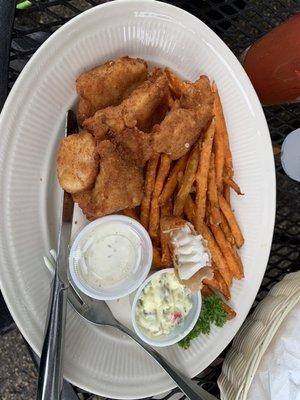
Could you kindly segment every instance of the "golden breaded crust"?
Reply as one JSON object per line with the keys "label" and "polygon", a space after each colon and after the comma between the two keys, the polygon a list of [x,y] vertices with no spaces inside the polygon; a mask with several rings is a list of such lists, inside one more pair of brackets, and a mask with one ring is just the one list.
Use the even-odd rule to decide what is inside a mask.
{"label": "golden breaded crust", "polygon": [[123,157],[117,149],[116,145],[108,140],[104,140],[98,144],[98,150],[100,157],[100,170],[93,189],[74,194],[74,201],[77,202],[88,219],[93,219],[122,210],[126,208],[131,208],[135,207],[141,203],[143,192],[143,174],[141,169],[136,166],[136,164],[129,159]]}
{"label": "golden breaded crust", "polygon": [[147,65],[145,61],[140,59],[135,59],[127,57],[123,57],[113,61],[109,61],[86,72],[80,75],[76,82],[76,88],[80,99],[78,109],[78,120],[81,125],[85,119],[91,117],[98,110],[113,105],[117,105],[125,98],[141,83],[147,79]]}
{"label": "golden breaded crust", "polygon": [[162,122],[154,127],[153,132],[153,146],[155,152],[167,154],[174,160],[178,159],[188,152],[192,146],[197,141],[203,130],[207,127],[213,116],[213,96],[208,79],[205,77],[200,77],[200,79],[194,83],[189,84],[185,93],[181,96],[180,100],[175,102],[173,107]]}
{"label": "golden breaded crust", "polygon": [[99,157],[97,152],[96,141],[90,133],[86,132],[83,132],[71,135],[63,139],[59,147],[57,159],[57,174],[60,185],[65,190],[70,193],[75,193],[92,187],[98,174],[98,162]]}
{"label": "golden breaded crust", "polygon": [[103,139],[106,133],[110,130],[120,134],[126,127],[131,128],[136,127],[142,131],[147,132],[151,130],[153,124],[160,122],[167,110],[170,95],[168,81],[163,71],[156,68],[148,80],[143,83],[127,98],[119,105],[114,107],[108,107],[95,113],[94,116],[84,121],[84,127],[98,139]]}
{"label": "golden breaded crust", "polygon": [[106,138],[116,145],[117,150],[122,156],[122,158],[129,160],[133,162],[140,167],[144,167],[145,163],[150,159],[153,153],[152,148],[152,136],[148,133],[143,132],[135,128],[127,128],[119,134],[113,132],[109,132],[106,136]]}

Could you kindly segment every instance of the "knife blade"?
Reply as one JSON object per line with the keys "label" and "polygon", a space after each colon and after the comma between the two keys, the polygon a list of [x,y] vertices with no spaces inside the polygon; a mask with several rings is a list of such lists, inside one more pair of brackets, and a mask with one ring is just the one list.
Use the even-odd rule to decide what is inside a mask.
{"label": "knife blade", "polygon": [[[57,400],[61,399],[62,386],[63,380],[63,360],[65,331],[67,292],[69,285],[67,276],[69,249],[70,242],[74,207],[74,203],[71,195],[63,190],[62,195],[61,228],[60,226],[58,244],[58,253],[54,277],[52,284],[47,316],[44,340],[41,356],[38,381],[37,400]],[[66,114],[65,137],[78,131],[75,115],[70,109]]]}
{"label": "knife blade", "polygon": [[[60,279],[64,284],[64,285],[69,286],[67,271],[69,253],[73,218],[74,206],[72,195],[63,190],[62,197],[62,203],[61,224],[58,241],[57,254],[57,264],[56,268]],[[72,110],[68,110],[66,117],[65,128],[65,137],[78,132],[78,127],[76,117]]]}

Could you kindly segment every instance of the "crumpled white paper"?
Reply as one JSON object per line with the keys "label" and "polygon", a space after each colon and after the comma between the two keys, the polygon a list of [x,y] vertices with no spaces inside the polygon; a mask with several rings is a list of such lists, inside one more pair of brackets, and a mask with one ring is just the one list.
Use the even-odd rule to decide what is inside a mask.
{"label": "crumpled white paper", "polygon": [[262,358],[251,384],[247,399],[250,400],[300,400],[300,301],[289,313],[279,328]]}

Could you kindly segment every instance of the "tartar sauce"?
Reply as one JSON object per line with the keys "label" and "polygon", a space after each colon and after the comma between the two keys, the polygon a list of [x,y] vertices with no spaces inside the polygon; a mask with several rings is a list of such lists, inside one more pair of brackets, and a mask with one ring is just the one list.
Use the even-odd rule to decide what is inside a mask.
{"label": "tartar sauce", "polygon": [[136,232],[120,221],[112,221],[96,226],[88,235],[83,237],[80,241],[75,252],[74,259],[75,267],[81,279],[96,290],[98,287],[109,288],[119,283],[135,272],[140,264],[142,251],[140,239]]}
{"label": "tartar sauce", "polygon": [[202,236],[194,233],[191,226],[187,223],[183,227],[170,231],[170,238],[176,260],[176,264],[178,265],[178,272],[180,280],[187,280],[193,276],[198,271],[202,268],[211,265],[211,256],[206,242]]}
{"label": "tartar sauce", "polygon": [[191,293],[189,289],[180,283],[173,272],[166,272],[154,277],[144,288],[137,302],[136,311],[136,322],[148,337],[156,337],[169,334],[177,326],[182,323],[184,319],[190,311],[192,307]]}

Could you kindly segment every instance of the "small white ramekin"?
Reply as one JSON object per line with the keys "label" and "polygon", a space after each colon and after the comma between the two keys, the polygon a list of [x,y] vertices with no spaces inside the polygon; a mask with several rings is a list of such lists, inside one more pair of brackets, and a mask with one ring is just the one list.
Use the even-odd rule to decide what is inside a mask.
{"label": "small white ramekin", "polygon": [[154,278],[164,273],[174,273],[174,268],[169,268],[160,270],[148,277],[139,288],[136,293],[133,301],[132,306],[131,316],[134,329],[136,333],[142,340],[150,345],[158,347],[163,347],[170,346],[177,343],[187,335],[188,335],[195,325],[199,317],[202,303],[202,299],[200,291],[192,294],[192,308],[189,313],[185,318],[182,324],[177,327],[168,335],[155,338],[151,338],[145,335],[143,331],[139,326],[136,320],[136,308],[137,302],[140,296],[142,291],[147,284]]}
{"label": "small white ramekin", "polygon": [[[82,229],[76,237],[71,248],[69,258],[69,270],[71,279],[74,285],[81,291],[92,298],[99,300],[114,300],[128,295],[136,290],[148,276],[152,262],[153,252],[151,240],[145,228],[137,221],[129,217],[121,215],[110,215],[98,219],[90,223]],[[74,260],[76,250],[81,240],[94,229],[101,224],[105,224],[112,221],[117,221],[127,225],[129,229],[133,230],[135,234],[140,238],[142,251],[140,264],[135,272],[119,283],[109,288],[94,288],[81,278],[77,270]]]}

